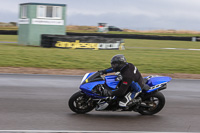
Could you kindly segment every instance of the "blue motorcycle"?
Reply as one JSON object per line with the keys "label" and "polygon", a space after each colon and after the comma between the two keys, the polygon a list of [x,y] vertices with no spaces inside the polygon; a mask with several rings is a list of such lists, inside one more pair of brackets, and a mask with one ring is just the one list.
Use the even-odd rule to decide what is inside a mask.
{"label": "blue motorcycle", "polygon": [[[138,112],[143,115],[152,115],[158,113],[164,107],[165,103],[165,98],[164,96],[160,91],[167,88],[167,84],[171,79],[170,77],[162,76],[149,76],[144,78],[145,86],[149,86],[147,87],[142,88],[142,92],[134,99],[137,99],[137,102],[132,105],[125,108],[119,106],[119,102],[121,99],[117,97],[103,97],[95,93],[95,88],[100,86],[98,85],[103,85],[114,91],[121,82],[121,77],[120,73],[119,73],[115,75],[102,76],[99,72],[94,72],[90,73],[86,73],[81,82],[80,89],[81,90],[72,95],[68,102],[70,109],[74,112],[79,114],[83,114],[92,111],[95,107],[96,111],[100,111],[97,109],[103,104],[108,103],[108,107],[107,107],[102,111],[133,111]],[[132,82],[132,85],[130,85],[129,90],[130,92],[134,91],[135,82]]]}

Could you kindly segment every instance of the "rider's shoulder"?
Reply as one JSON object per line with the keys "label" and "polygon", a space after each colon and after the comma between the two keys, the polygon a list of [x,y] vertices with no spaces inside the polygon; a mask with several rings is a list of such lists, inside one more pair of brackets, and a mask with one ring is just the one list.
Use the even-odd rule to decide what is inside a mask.
{"label": "rider's shoulder", "polygon": [[131,63],[128,63],[128,66],[131,68],[135,68],[135,65]]}

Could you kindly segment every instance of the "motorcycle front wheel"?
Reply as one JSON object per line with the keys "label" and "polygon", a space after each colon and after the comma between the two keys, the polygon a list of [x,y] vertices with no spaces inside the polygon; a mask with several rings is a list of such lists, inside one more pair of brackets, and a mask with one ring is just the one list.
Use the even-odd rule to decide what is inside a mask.
{"label": "motorcycle front wheel", "polygon": [[68,102],[69,108],[74,112],[80,114],[84,114],[93,110],[95,106],[94,105],[92,98],[88,97],[84,93],[80,92],[77,92],[71,96]]}
{"label": "motorcycle front wheel", "polygon": [[160,92],[157,92],[152,94],[148,96],[146,97],[148,98],[143,99],[142,104],[141,102],[141,106],[138,112],[143,115],[152,115],[157,113],[164,107],[165,103],[165,99],[164,95]]}

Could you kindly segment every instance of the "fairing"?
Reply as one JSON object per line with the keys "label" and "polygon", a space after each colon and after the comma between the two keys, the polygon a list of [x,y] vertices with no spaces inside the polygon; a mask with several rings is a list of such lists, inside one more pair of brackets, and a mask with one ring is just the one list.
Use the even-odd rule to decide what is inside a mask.
{"label": "fairing", "polygon": [[171,77],[161,76],[157,76],[159,77],[153,77],[149,79],[147,83],[150,87],[153,86],[160,84],[169,82],[171,79]]}
{"label": "fairing", "polygon": [[[95,95],[92,91],[92,90],[96,85],[100,84],[104,84],[106,83],[108,87],[110,87],[111,90],[115,90],[117,86],[119,83],[119,81],[116,81],[117,76],[115,75],[113,75],[105,76],[105,79],[101,78],[98,77],[100,77],[96,71],[96,73],[92,72],[94,73],[90,73],[85,76],[84,77],[82,82],[84,82],[80,85],[80,89],[85,93],[91,96],[98,97],[96,93]],[[151,77],[150,75],[149,79],[146,77],[148,80],[146,84],[147,84],[151,87],[150,88],[147,92],[146,90],[145,93],[149,93],[164,87],[171,79],[170,77],[161,76]],[[131,88],[139,88],[141,87],[137,84],[139,83],[132,82]],[[96,80],[97,79],[99,80]]]}
{"label": "fairing", "polygon": [[80,89],[85,92],[91,93],[93,88],[97,85],[99,84],[103,84],[106,82],[104,81],[95,81],[97,82],[92,82],[84,84],[83,83],[80,87]]}
{"label": "fairing", "polygon": [[105,76],[105,80],[108,87],[109,86],[112,90],[116,89],[117,85],[118,85],[119,81],[115,81],[115,79],[118,77],[115,75],[111,75],[109,76]]}

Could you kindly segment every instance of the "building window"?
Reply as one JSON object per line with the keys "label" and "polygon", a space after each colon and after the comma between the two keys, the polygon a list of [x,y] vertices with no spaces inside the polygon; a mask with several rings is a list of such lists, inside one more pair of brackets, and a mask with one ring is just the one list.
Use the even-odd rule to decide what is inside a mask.
{"label": "building window", "polygon": [[38,6],[37,18],[48,18],[57,19],[61,19],[62,17],[62,7],[56,6],[45,6],[39,5],[41,6]]}
{"label": "building window", "polygon": [[53,17],[53,7],[51,6],[47,6],[46,9],[46,17],[51,18]]}
{"label": "building window", "polygon": [[44,6],[39,6],[38,9],[38,18],[45,18],[46,16],[46,7]]}
{"label": "building window", "polygon": [[54,6],[54,17],[57,18],[61,18],[62,16],[62,10],[61,9],[63,8],[56,6]]}
{"label": "building window", "polygon": [[27,5],[23,5],[21,8],[21,18],[27,18]]}

